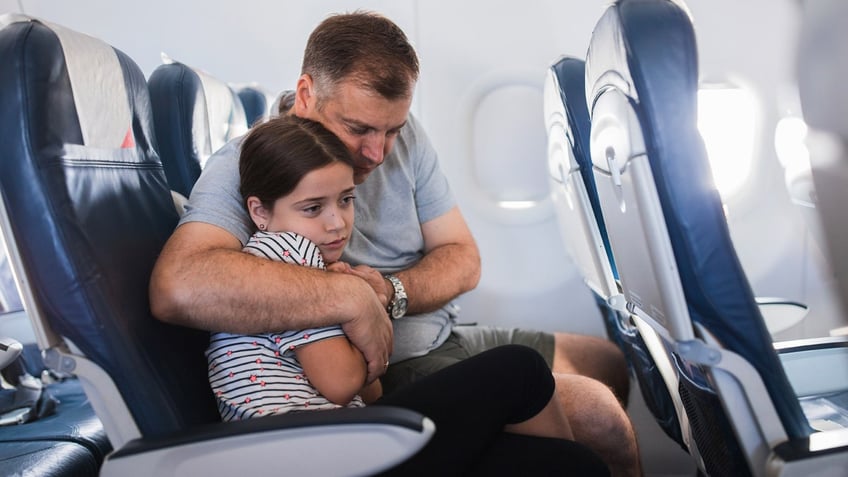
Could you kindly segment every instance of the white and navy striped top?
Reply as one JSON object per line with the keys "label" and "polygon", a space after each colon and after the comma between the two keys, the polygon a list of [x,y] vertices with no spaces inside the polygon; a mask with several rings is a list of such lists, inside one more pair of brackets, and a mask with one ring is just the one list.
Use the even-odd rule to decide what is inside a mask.
{"label": "white and navy striped top", "polygon": [[[288,412],[293,410],[328,409],[340,407],[325,398],[310,384],[293,350],[298,346],[345,334],[339,326],[253,335],[238,335],[226,333],[214,333],[210,339],[210,344],[206,352],[210,384],[223,420],[228,421]],[[325,269],[320,251],[316,245],[304,237],[293,233],[274,233],[258,231],[254,234],[242,250],[246,252],[274,260]],[[361,407],[365,404],[357,395],[347,407]]]}

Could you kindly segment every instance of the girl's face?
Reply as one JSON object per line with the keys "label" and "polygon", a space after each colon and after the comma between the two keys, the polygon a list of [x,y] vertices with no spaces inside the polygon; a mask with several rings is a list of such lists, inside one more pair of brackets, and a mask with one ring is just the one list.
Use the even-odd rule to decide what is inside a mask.
{"label": "girl's face", "polygon": [[265,223],[267,232],[292,232],[302,235],[316,244],[321,252],[326,264],[338,261],[350,237],[354,220],[354,192],[353,169],[343,162],[335,162],[324,167],[312,171],[306,174],[291,193],[276,200],[272,211],[267,211],[259,204],[262,210],[259,217],[254,213],[255,207],[250,207],[251,215],[256,223]]}

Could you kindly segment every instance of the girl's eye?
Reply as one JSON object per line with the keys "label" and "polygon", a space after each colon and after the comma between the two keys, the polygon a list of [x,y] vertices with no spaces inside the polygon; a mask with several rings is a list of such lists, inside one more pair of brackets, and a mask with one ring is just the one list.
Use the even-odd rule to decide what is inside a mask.
{"label": "girl's eye", "polygon": [[319,205],[314,205],[312,206],[306,207],[302,210],[306,213],[311,214],[315,214],[319,212],[321,208]]}
{"label": "girl's eye", "polygon": [[354,202],[355,198],[355,196],[351,195],[350,196],[346,196],[341,199],[341,203],[347,205],[351,204]]}

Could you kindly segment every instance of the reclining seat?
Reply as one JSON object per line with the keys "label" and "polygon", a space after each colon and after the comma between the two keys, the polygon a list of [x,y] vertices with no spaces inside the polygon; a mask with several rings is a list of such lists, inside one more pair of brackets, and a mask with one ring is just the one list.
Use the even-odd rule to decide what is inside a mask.
{"label": "reclining seat", "polygon": [[155,69],[148,80],[155,132],[158,139],[160,156],[171,189],[184,197],[188,197],[208,158],[229,140],[242,135],[247,131],[249,124],[239,95],[225,83],[206,73],[175,61],[163,54],[163,64]]}
{"label": "reclining seat", "polygon": [[[615,267],[597,195],[589,152],[589,116],[585,101],[585,61],[564,55],[549,68],[544,87],[544,110],[549,143],[548,160],[552,198],[566,246],[597,301],[610,339],[617,343],[624,353],[630,367],[638,382],[644,401],[662,429],[685,450],[689,448],[688,429],[685,418],[681,420],[678,415],[686,416],[682,404],[672,399],[672,392],[676,395],[677,379],[674,367],[655,336],[649,341],[656,344],[654,353],[664,358],[659,364],[655,361],[639,331],[631,321],[617,280]],[[653,335],[651,328],[643,328],[642,333]]]}
{"label": "reclining seat", "polygon": [[[112,448],[101,423],[95,414],[78,380],[73,378],[45,372],[45,367],[37,345],[34,331],[24,308],[12,270],[6,245],[0,233],[0,305],[0,343],[4,344],[0,349],[0,371],[3,387],[0,391],[0,467],[3,475],[22,475],[81,476],[96,473],[106,455]],[[13,35],[12,31],[27,27],[30,18],[15,14],[0,15],[0,35]],[[17,132],[13,122],[7,122],[8,116],[2,115],[2,141],[8,143]],[[0,90],[7,91],[10,76],[1,74]],[[15,66],[4,61],[4,73]],[[9,344],[20,351],[9,355]]]}
{"label": "reclining seat", "polygon": [[[376,407],[272,416],[240,422],[221,423],[207,382],[204,350],[208,341],[207,333],[166,325],[151,317],[148,301],[148,281],[155,259],[178,219],[156,148],[148,92],[143,74],[129,57],[101,41],[59,26],[32,19],[0,29],[0,122],[4,125],[0,147],[0,223],[24,304],[49,367],[78,376],[114,449],[101,468],[101,475],[230,475],[237,472],[259,476],[282,458],[294,475],[366,475],[400,462],[422,447],[433,431],[432,421],[404,409]],[[303,459],[321,448],[321,458]]]}
{"label": "reclining seat", "polygon": [[720,199],[712,181],[705,148],[696,126],[698,75],[696,43],[691,21],[678,3],[667,0],[620,0],[607,10],[594,29],[586,62],[586,98],[591,120],[591,156],[599,198],[628,310],[639,320],[652,327],[673,357],[680,377],[678,393],[685,406],[697,454],[692,453],[700,469],[707,475],[804,475],[815,470],[823,475],[843,475],[848,464],[845,430],[820,431],[812,429],[811,422],[824,429],[819,420],[805,417],[799,397],[821,404],[820,395],[828,393],[844,397],[848,386],[845,340],[781,344],[779,357],[732,245]]}

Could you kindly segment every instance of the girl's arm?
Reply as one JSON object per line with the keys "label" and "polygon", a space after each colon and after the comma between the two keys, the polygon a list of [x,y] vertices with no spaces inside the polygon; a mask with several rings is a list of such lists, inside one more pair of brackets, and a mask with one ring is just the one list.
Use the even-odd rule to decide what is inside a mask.
{"label": "girl's arm", "polygon": [[296,355],[302,366],[311,384],[326,398],[335,404],[344,405],[348,404],[356,394],[360,392],[365,384],[367,369],[365,360],[361,352],[349,342],[346,336],[338,336],[299,346],[295,349]]}

